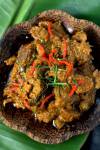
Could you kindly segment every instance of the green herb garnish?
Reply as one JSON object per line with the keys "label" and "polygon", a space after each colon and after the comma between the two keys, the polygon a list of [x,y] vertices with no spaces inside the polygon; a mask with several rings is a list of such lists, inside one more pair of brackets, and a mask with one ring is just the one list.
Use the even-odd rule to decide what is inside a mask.
{"label": "green herb garnish", "polygon": [[46,77],[46,79],[52,82],[55,80],[51,77]]}
{"label": "green herb garnish", "polygon": [[55,76],[54,79],[54,83],[58,82],[57,81],[57,76],[58,66],[56,64],[54,67]]}
{"label": "green herb garnish", "polygon": [[48,68],[50,67],[46,65],[42,66],[44,65],[37,65],[36,67],[37,69],[41,69],[44,68],[42,69]]}
{"label": "green herb garnish", "polygon": [[73,83],[77,85],[77,80],[76,79],[72,79]]}
{"label": "green herb garnish", "polygon": [[51,82],[53,83],[48,83],[48,85],[55,86],[68,86],[69,88],[69,84],[68,83],[56,82],[57,83]]}

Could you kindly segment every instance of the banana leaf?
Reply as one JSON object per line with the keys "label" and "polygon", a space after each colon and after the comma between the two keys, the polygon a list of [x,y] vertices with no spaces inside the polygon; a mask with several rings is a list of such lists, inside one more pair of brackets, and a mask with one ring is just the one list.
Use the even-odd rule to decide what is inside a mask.
{"label": "banana leaf", "polygon": [[[0,0],[0,38],[7,29],[8,27],[26,20],[31,18],[41,11],[51,9],[61,9],[65,11],[66,11],[76,17],[79,18],[90,20],[94,22],[99,25],[100,25],[100,17],[99,13],[100,7],[100,0],[93,0],[89,1],[85,0],[84,1],[80,0],[56,0],[52,1],[44,0]],[[21,133],[15,131],[7,127],[1,123],[0,124],[0,150],[46,150],[61,150],[59,149],[66,150],[64,149],[73,150],[79,150],[84,143],[88,136],[88,134],[84,134],[82,135],[76,136],[65,142],[61,144],[53,145],[49,145],[41,144],[32,140],[25,135]]]}
{"label": "banana leaf", "polygon": [[67,141],[63,143],[59,144],[48,145],[39,143],[32,140],[25,135],[21,133],[15,131],[9,128],[2,124],[0,124],[0,150],[2,149],[3,150],[62,150],[60,149],[65,150],[65,149],[72,150],[79,150],[84,143],[88,136],[88,134],[85,134],[74,137]]}

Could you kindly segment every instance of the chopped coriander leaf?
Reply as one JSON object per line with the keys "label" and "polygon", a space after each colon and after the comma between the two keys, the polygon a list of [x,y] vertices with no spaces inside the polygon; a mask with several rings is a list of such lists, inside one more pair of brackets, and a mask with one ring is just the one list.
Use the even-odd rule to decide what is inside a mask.
{"label": "chopped coriander leaf", "polygon": [[36,68],[39,69],[44,68],[42,69],[49,68],[49,66],[43,65],[37,65]]}
{"label": "chopped coriander leaf", "polygon": [[46,77],[46,79],[52,82],[54,81],[54,78],[52,77]]}
{"label": "chopped coriander leaf", "polygon": [[64,83],[56,82],[57,83],[51,82],[53,83],[48,83],[48,85],[55,86],[68,86],[69,88],[69,84],[68,83]]}
{"label": "chopped coriander leaf", "polygon": [[56,64],[54,67],[55,76],[54,79],[54,83],[56,83],[57,79],[57,75],[58,67]]}
{"label": "chopped coriander leaf", "polygon": [[77,80],[76,79],[72,79],[73,83],[77,85]]}

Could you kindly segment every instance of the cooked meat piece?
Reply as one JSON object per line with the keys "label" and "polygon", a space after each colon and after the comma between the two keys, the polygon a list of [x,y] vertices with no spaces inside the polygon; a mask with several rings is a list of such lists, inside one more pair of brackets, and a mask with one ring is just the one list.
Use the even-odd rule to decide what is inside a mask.
{"label": "cooked meat piece", "polygon": [[74,119],[78,119],[80,115],[80,113],[78,112],[73,111],[75,112],[72,111],[66,111],[66,110],[62,108],[60,112],[59,119],[64,122],[70,122]]}
{"label": "cooked meat piece", "polygon": [[100,71],[96,70],[93,72],[94,79],[95,77],[95,83],[96,81],[95,85],[95,88],[98,89],[100,89]]}
{"label": "cooked meat piece", "polygon": [[77,94],[84,93],[90,91],[94,86],[93,79],[88,77],[88,76],[77,75],[75,78],[76,80],[80,82],[80,81],[83,83],[79,83],[79,84],[76,91]]}
{"label": "cooked meat piece", "polygon": [[[64,38],[62,37],[67,36],[68,38],[68,36],[65,32],[63,28],[63,26],[61,26],[61,22],[56,22],[52,25],[52,29],[55,36],[56,35],[61,38]],[[60,31],[60,32],[59,33],[59,31]]]}
{"label": "cooked meat piece", "polygon": [[54,120],[53,121],[53,126],[54,126],[59,129],[63,127],[62,126],[66,123],[64,122],[70,122],[74,119],[75,120],[79,118],[80,114],[81,113],[70,111],[69,112],[63,109],[61,109],[61,112],[59,116],[57,116],[59,117]]}
{"label": "cooked meat piece", "polygon": [[91,50],[90,45],[86,42],[82,42],[80,43],[75,40],[72,40],[71,47],[72,52],[73,50],[73,54],[74,54],[76,59],[78,60],[79,64],[83,64],[88,61],[89,61],[90,57],[90,54]]}
{"label": "cooked meat piece", "polygon": [[[60,87],[56,87],[54,88],[55,100],[55,104],[57,107],[61,107],[65,106],[67,99],[67,94],[68,96],[67,91],[70,89]],[[63,95],[63,96],[62,97],[62,95]]]}
{"label": "cooked meat piece", "polygon": [[[32,43],[26,45],[22,45],[19,51],[18,50],[17,63],[21,65],[19,66],[24,66],[28,64],[30,62],[30,58],[32,58],[32,56],[34,48],[34,44]],[[24,54],[24,55],[23,56],[23,54]]]}
{"label": "cooked meat piece", "polygon": [[40,113],[36,113],[36,118],[40,121],[42,121],[46,123],[50,122],[54,117],[56,113],[57,112],[51,111],[50,112],[46,110],[42,111]]}
{"label": "cooked meat piece", "polygon": [[7,65],[13,65],[14,64],[16,60],[16,56],[13,56],[4,61],[6,64]]}
{"label": "cooked meat piece", "polygon": [[39,22],[38,26],[41,27],[45,27],[46,29],[48,25],[48,21],[43,21]]}
{"label": "cooked meat piece", "polygon": [[39,26],[41,27],[34,26],[36,27],[33,27],[30,31],[31,34],[34,39],[39,40],[37,39],[42,40],[47,40],[48,36],[48,34],[47,30],[43,27]]}
{"label": "cooked meat piece", "polygon": [[15,80],[16,75],[18,72],[19,65],[16,63],[15,63],[11,73],[10,72],[9,81],[10,82],[12,81]]}
{"label": "cooked meat piece", "polygon": [[66,73],[67,71],[63,69],[58,69],[57,76],[59,81],[62,82],[66,82]]}
{"label": "cooked meat piece", "polygon": [[30,64],[30,58],[32,57],[33,49],[33,44],[32,43],[30,44],[26,44],[28,45],[21,46],[20,50],[18,51],[18,55],[16,61],[10,75],[9,83],[11,80],[15,80],[16,76],[17,73],[18,75],[18,72],[24,72],[24,69],[26,65],[28,65],[29,62]]}
{"label": "cooked meat piece", "polygon": [[33,87],[33,88],[29,96],[33,101],[36,100],[37,96],[42,92],[43,88],[41,81],[38,79],[36,80],[34,80]]}
{"label": "cooked meat piece", "polygon": [[81,111],[84,111],[82,112],[89,110],[90,107],[94,104],[95,100],[95,92],[92,90],[87,93],[85,93],[80,96],[81,98],[79,107]]}
{"label": "cooked meat piece", "polygon": [[61,48],[62,43],[61,39],[57,36],[54,36],[52,40],[51,39],[52,43],[52,49],[57,48]]}
{"label": "cooked meat piece", "polygon": [[92,74],[95,68],[93,67],[95,66],[93,66],[91,61],[88,62],[86,62],[83,66],[82,64],[79,68],[81,74],[82,71],[83,75],[88,76],[91,78],[93,77],[93,74]]}
{"label": "cooked meat piece", "polygon": [[75,33],[72,37],[72,39],[76,40],[78,42],[86,42],[87,41],[87,37],[86,33],[82,31],[79,31]]}

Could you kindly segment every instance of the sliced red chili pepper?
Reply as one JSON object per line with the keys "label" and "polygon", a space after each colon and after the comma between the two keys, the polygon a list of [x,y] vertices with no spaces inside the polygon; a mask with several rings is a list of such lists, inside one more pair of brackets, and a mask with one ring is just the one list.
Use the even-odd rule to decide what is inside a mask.
{"label": "sliced red chili pepper", "polygon": [[50,53],[49,56],[49,62],[52,63],[57,64],[59,62],[54,58],[52,53]]}
{"label": "sliced red chili pepper", "polygon": [[66,61],[64,60],[60,60],[59,63],[61,65],[66,65]]}
{"label": "sliced red chili pepper", "polygon": [[72,88],[69,94],[67,95],[71,97],[77,89],[77,86],[76,85],[72,85]]}
{"label": "sliced red chili pepper", "polygon": [[50,63],[53,62],[54,58],[53,59],[53,54],[51,52],[49,55],[49,61]]}
{"label": "sliced red chili pepper", "polygon": [[46,57],[42,57],[42,61],[48,62],[47,63],[49,66],[50,64],[50,62],[48,58]]}
{"label": "sliced red chili pepper", "polygon": [[68,70],[66,74],[66,76],[69,76],[72,71],[73,67],[73,64],[71,63],[69,63],[67,64]]}
{"label": "sliced red chili pepper", "polygon": [[28,73],[30,77],[31,76],[34,75],[35,67],[36,63],[35,65],[35,62],[33,62],[32,65],[31,65]]}
{"label": "sliced red chili pepper", "polygon": [[59,63],[60,65],[65,64],[66,66],[66,61],[64,60],[59,60]]}
{"label": "sliced red chili pepper", "polygon": [[52,30],[52,23],[50,21],[48,24],[48,30],[49,36],[52,36],[53,35]]}
{"label": "sliced red chili pepper", "polygon": [[73,66],[74,65],[70,62],[64,61],[65,60],[60,60],[59,63],[60,65],[65,64],[68,68],[68,72],[67,70],[66,76],[70,76],[68,75],[72,72]]}
{"label": "sliced red chili pepper", "polygon": [[32,64],[32,71],[34,74],[36,64],[35,63],[34,61]]}
{"label": "sliced red chili pepper", "polygon": [[31,111],[31,107],[28,102],[27,99],[26,101],[25,99],[23,103],[26,108]]}
{"label": "sliced red chili pepper", "polygon": [[40,106],[41,110],[43,108],[46,102],[48,102],[49,99],[54,96],[54,93],[53,93],[49,95],[42,100]]}
{"label": "sliced red chili pepper", "polygon": [[35,62],[33,61],[31,66],[34,67],[35,66]]}
{"label": "sliced red chili pepper", "polygon": [[31,73],[34,74],[35,68],[36,67],[32,67],[31,69]]}
{"label": "sliced red chili pepper", "polygon": [[52,49],[51,52],[53,54],[54,54],[58,51],[56,49]]}
{"label": "sliced red chili pepper", "polygon": [[53,57],[53,53],[54,54],[58,51],[56,49],[52,49],[50,54],[49,55],[49,62],[52,63],[50,62],[57,64],[59,62]]}

